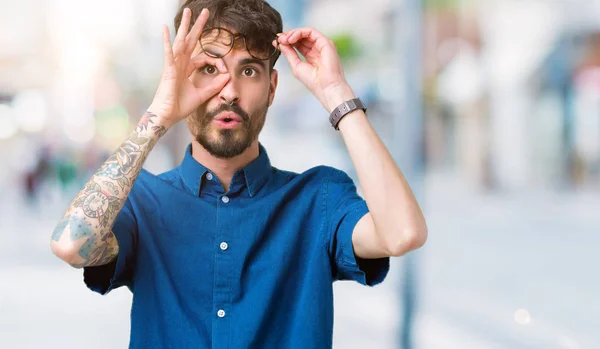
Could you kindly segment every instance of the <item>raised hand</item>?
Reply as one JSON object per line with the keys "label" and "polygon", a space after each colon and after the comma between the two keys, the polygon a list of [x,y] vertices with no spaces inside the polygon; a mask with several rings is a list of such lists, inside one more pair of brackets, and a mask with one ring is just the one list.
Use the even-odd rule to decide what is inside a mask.
{"label": "raised hand", "polygon": [[[183,13],[182,20],[173,44],[171,46],[169,28],[165,25],[163,29],[164,55],[164,66],[160,83],[151,105],[147,110],[159,117],[161,125],[169,127],[190,115],[193,111],[223,88],[228,81],[230,76],[222,60],[209,57],[202,53],[192,57],[199,38],[209,16],[209,9],[203,9],[188,34],[191,12],[187,7]],[[189,78],[196,67],[210,64],[216,66],[221,74],[211,80],[209,84],[202,86],[195,86]]]}
{"label": "raised hand", "polygon": [[[329,112],[345,100],[353,98],[353,92],[347,83],[337,51],[333,42],[315,29],[306,27],[290,30],[279,35],[278,40],[280,50],[290,64],[294,76],[302,82],[317,98]],[[300,59],[298,52],[305,57],[306,61]]]}

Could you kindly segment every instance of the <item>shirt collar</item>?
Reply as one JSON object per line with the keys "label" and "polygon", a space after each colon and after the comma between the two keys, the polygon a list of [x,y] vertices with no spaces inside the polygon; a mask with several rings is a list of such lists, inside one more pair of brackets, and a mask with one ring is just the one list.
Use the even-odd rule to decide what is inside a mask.
{"label": "shirt collar", "polygon": [[249,194],[252,198],[267,182],[272,172],[271,163],[265,148],[259,142],[259,156],[246,166],[243,169],[244,176],[248,189]]}
{"label": "shirt collar", "polygon": [[[258,192],[267,182],[271,174],[272,167],[266,149],[259,142],[259,156],[246,166],[235,173],[233,178],[242,177],[245,182],[250,197],[255,196]],[[199,196],[203,178],[207,172],[212,172],[192,157],[192,148],[190,143],[186,150],[185,155],[180,167],[180,173],[184,183],[194,195]]]}

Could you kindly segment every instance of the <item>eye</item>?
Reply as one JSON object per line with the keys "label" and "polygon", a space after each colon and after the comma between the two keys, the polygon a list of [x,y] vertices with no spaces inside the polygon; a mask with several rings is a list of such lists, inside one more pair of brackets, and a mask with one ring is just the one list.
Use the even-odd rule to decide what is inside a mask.
{"label": "eye", "polygon": [[243,71],[243,75],[247,77],[253,77],[257,75],[258,73],[258,71],[254,68],[245,68]]}
{"label": "eye", "polygon": [[218,73],[218,69],[215,66],[211,65],[206,65],[198,70],[202,73],[204,73],[210,75],[214,75]]}

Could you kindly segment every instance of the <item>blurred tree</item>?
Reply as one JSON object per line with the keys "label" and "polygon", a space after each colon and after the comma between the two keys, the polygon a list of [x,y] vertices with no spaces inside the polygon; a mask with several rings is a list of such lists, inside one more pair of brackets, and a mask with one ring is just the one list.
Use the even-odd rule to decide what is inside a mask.
{"label": "blurred tree", "polygon": [[474,2],[476,0],[423,0],[423,5],[425,10],[429,10],[450,9],[454,9],[462,5]]}
{"label": "blurred tree", "polygon": [[333,42],[337,49],[340,58],[343,63],[354,58],[358,57],[361,53],[360,47],[357,42],[356,38],[352,35],[348,33],[342,33],[330,36],[330,38]]}

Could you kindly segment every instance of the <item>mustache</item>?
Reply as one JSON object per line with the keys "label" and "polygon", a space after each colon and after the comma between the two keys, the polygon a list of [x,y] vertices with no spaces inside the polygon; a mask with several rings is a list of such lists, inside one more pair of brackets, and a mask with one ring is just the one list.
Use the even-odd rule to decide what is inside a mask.
{"label": "mustache", "polygon": [[233,112],[235,113],[239,116],[245,121],[249,121],[249,117],[247,113],[237,104],[221,104],[221,105],[213,110],[206,113],[205,117],[208,119],[212,119],[222,112],[228,111],[229,112]]}

